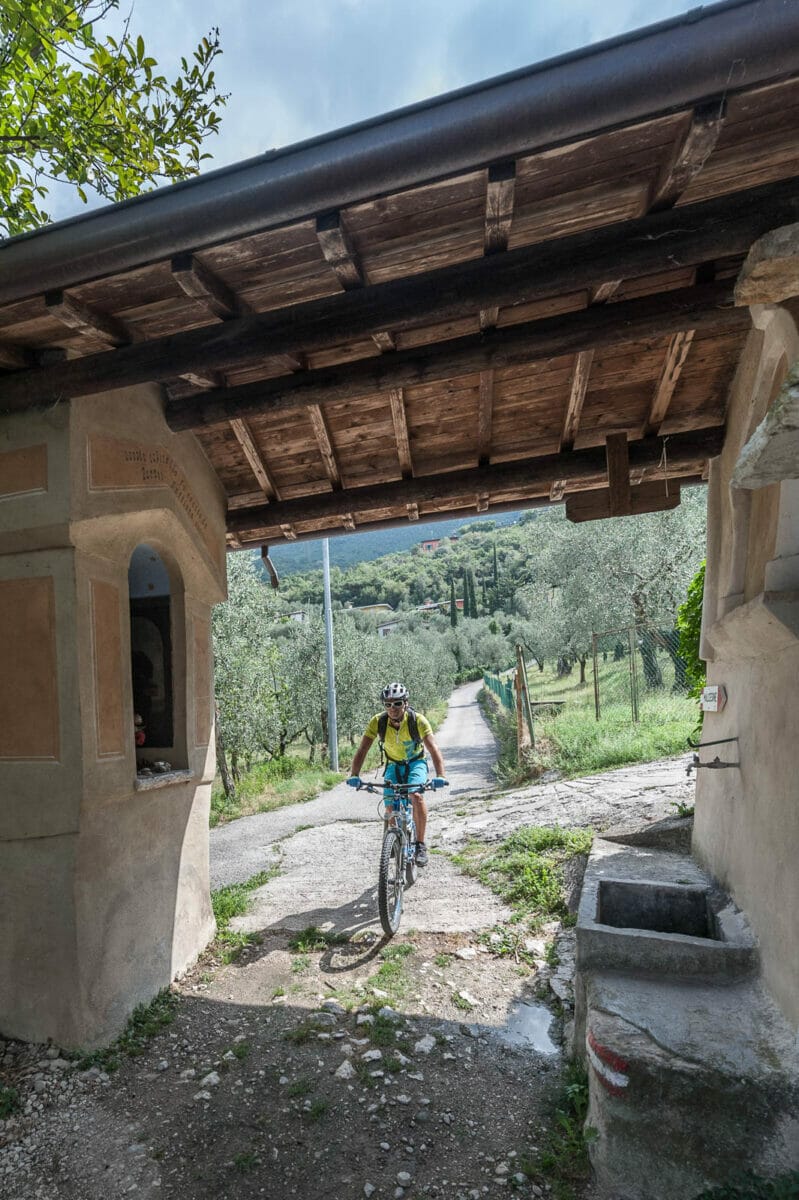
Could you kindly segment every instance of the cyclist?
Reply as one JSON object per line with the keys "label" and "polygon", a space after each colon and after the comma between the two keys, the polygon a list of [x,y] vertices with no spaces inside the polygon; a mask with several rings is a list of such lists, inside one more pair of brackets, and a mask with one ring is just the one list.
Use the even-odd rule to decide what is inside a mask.
{"label": "cyclist", "polygon": [[[432,734],[432,728],[426,717],[410,708],[408,690],[401,682],[395,681],[384,686],[381,695],[385,711],[374,715],[368,724],[351,764],[351,774],[347,784],[355,788],[361,783],[359,774],[369,749],[377,736],[387,761],[385,776],[387,782],[412,785],[425,783],[429,775],[425,751],[429,752],[437,775],[431,782],[434,789],[447,786],[443,758]],[[412,808],[417,834],[415,861],[420,868],[427,864],[428,854],[425,842],[427,818],[427,805],[422,792],[411,794]]]}

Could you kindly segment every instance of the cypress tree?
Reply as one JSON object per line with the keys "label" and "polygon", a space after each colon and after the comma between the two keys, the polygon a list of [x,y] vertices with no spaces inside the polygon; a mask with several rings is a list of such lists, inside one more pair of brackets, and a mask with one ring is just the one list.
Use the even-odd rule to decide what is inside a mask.
{"label": "cypress tree", "polygon": [[450,623],[453,628],[457,627],[458,619],[458,613],[456,601],[455,590],[454,577],[451,577],[450,584]]}

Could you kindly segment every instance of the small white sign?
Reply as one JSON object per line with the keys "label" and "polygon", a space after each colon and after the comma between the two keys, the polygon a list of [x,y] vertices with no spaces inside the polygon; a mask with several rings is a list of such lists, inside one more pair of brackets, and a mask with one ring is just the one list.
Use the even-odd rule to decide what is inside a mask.
{"label": "small white sign", "polygon": [[700,699],[700,707],[702,711],[709,712],[719,712],[723,709],[727,699],[725,686],[721,685],[708,685],[703,688]]}

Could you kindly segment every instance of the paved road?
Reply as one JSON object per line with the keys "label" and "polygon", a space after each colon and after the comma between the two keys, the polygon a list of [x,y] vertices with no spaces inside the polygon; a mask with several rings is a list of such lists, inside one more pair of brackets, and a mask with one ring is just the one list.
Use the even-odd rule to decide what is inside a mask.
{"label": "paved road", "polygon": [[[346,822],[375,822],[378,800],[374,795],[356,793],[344,784],[340,784],[309,802],[243,818],[211,830],[211,888],[215,889],[230,883],[244,881],[271,864],[281,855],[277,844],[301,830]],[[451,797],[484,791],[493,784],[492,766],[496,760],[495,741],[475,699],[482,684],[478,681],[457,688],[450,697],[448,715],[435,736],[445,757],[447,773],[452,782]]]}

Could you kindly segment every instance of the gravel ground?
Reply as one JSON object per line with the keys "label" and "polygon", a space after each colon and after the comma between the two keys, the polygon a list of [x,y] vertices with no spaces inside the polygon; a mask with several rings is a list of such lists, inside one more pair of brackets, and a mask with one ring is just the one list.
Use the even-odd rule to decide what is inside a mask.
{"label": "gravel ground", "polygon": [[[459,689],[440,735],[456,790],[434,806],[428,841],[439,851],[408,895],[401,933],[387,952],[398,956],[396,977],[385,983],[386,947],[375,926],[374,881],[380,832],[371,797],[364,812],[338,789],[305,806],[245,819],[212,834],[212,852],[216,883],[246,878],[278,858],[281,872],[253,896],[254,907],[239,923],[262,938],[227,966],[209,952],[174,988],[179,1000],[175,1021],[150,1041],[142,1057],[123,1059],[117,1073],[81,1069],[52,1047],[0,1042],[0,1087],[16,1090],[22,1110],[0,1123],[0,1193],[9,1200],[96,1200],[128,1196],[184,1200],[304,1197],[480,1200],[518,1189],[520,1195],[548,1195],[550,1182],[527,1179],[519,1165],[545,1139],[562,1068],[561,1035],[571,1002],[572,938],[551,925],[528,944],[528,963],[493,953],[490,928],[506,915],[494,896],[457,871],[446,855],[472,838],[494,842],[522,824],[639,825],[671,814],[671,802],[690,798],[681,763],[674,760],[581,780],[492,795],[487,789],[494,745],[468,689]],[[345,943],[301,954],[290,949],[291,932],[311,924],[349,935]],[[544,957],[550,939],[559,937],[560,965],[553,974]],[[382,1004],[394,1010],[375,1026],[370,1009]],[[574,1196],[587,1200],[591,1189],[581,1184]]]}

